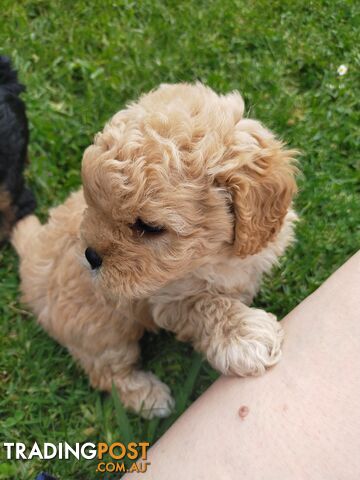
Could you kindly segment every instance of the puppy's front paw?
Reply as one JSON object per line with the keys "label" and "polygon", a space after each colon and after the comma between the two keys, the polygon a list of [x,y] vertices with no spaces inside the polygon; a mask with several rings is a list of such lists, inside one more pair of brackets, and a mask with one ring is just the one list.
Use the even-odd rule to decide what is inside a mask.
{"label": "puppy's front paw", "polygon": [[231,320],[232,327],[225,334],[215,336],[211,342],[207,355],[208,360],[211,365],[225,375],[247,376],[252,375],[262,375],[266,369],[274,365],[280,360],[281,354],[281,346],[284,334],[281,326],[277,321],[275,316],[259,309],[248,309],[245,315],[240,313],[238,320],[234,322],[233,317]]}
{"label": "puppy's front paw", "polygon": [[126,380],[122,379],[119,383],[121,399],[126,407],[130,408],[145,418],[150,419],[154,417],[165,417],[170,414],[175,404],[174,400],[171,395],[169,387],[158,379],[156,376],[149,372],[137,371],[131,374]]}

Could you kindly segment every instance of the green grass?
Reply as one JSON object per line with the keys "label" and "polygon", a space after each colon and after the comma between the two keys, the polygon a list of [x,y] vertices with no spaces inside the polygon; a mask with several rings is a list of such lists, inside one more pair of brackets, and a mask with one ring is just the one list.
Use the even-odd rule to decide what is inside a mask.
{"label": "green grass", "polygon": [[[80,184],[79,167],[83,150],[108,118],[128,101],[162,82],[201,80],[220,92],[238,89],[243,93],[249,114],[260,119],[294,147],[302,150],[300,188],[296,204],[301,219],[297,229],[298,241],[264,285],[255,303],[282,317],[318,286],[360,246],[358,226],[360,219],[359,184],[359,59],[358,41],[359,13],[356,0],[299,1],[229,0],[142,1],[26,0],[21,1],[1,0],[0,53],[11,55],[27,88],[26,99],[31,126],[30,167],[26,176],[39,201],[38,214],[44,218],[50,206],[60,202]],[[67,353],[44,333],[19,303],[17,258],[8,246],[0,252],[0,441],[46,442],[114,441],[131,434],[138,440],[155,440],[178,414],[205,390],[218,375],[207,365],[191,354],[191,346],[177,343],[169,334],[149,335],[143,341],[143,363],[169,384],[177,399],[177,410],[170,421],[145,421],[123,412],[115,397],[92,391],[86,378]],[[48,470],[62,479],[98,479],[93,462],[44,462],[33,460],[25,462],[0,462],[0,479],[33,479],[40,470]],[[345,76],[338,76],[337,69],[343,63],[350,68]]]}

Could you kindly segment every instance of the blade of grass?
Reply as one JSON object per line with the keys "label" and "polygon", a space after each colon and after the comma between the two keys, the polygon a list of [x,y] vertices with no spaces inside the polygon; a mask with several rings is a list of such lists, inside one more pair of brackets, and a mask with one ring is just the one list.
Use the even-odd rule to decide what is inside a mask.
{"label": "blade of grass", "polygon": [[147,441],[151,444],[153,443],[155,438],[156,432],[158,428],[160,423],[160,418],[158,417],[156,417],[152,419],[148,422],[147,434],[146,437],[147,437]]}
{"label": "blade of grass", "polygon": [[202,365],[203,360],[202,356],[198,352],[194,352],[193,356],[193,360],[187,377],[183,385],[179,390],[175,396],[176,404],[176,412],[162,422],[160,428],[160,435],[162,435],[175,421],[185,410],[188,403],[191,395],[194,389],[194,386]]}
{"label": "blade of grass", "polygon": [[180,391],[177,397],[177,410],[180,414],[183,413],[189,400],[194,388],[195,383],[203,363],[203,357],[198,352],[194,352],[193,356],[193,360],[187,377],[183,387]]}
{"label": "blade of grass", "polygon": [[129,419],[127,415],[126,411],[119,398],[116,388],[113,383],[112,388],[112,397],[115,409],[115,412],[120,434],[124,443],[128,443],[134,441],[134,433]]}

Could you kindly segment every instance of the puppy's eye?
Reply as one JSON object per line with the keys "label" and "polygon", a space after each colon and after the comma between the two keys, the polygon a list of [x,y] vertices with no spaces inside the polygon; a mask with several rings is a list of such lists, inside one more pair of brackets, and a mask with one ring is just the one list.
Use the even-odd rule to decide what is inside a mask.
{"label": "puppy's eye", "polygon": [[147,234],[158,235],[163,233],[166,231],[165,227],[147,224],[139,218],[138,218],[135,223],[131,226],[131,228],[141,235]]}

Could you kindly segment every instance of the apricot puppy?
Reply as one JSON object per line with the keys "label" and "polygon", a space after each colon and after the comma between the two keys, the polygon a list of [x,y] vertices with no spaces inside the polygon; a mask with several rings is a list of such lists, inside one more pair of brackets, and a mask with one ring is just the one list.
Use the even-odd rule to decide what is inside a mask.
{"label": "apricot puppy", "polygon": [[42,226],[33,214],[21,221],[14,231],[12,241],[21,258],[20,269],[23,297],[47,332],[70,351],[87,373],[93,387],[109,391],[114,383],[124,404],[147,417],[168,415],[173,405],[169,389],[152,374],[139,369],[139,340],[145,329],[163,328],[174,332],[179,340],[192,342],[214,368],[226,375],[258,375],[279,361],[283,332],[274,315],[248,306],[258,290],[263,272],[268,272],[292,239],[295,214],[290,205],[296,190],[294,152],[289,150],[258,122],[243,117],[244,103],[239,93],[219,95],[199,83],[193,84],[162,85],[115,115],[95,137],[94,143],[85,151],[82,164],[83,189],[71,195],[64,204],[51,210],[48,223]]}

